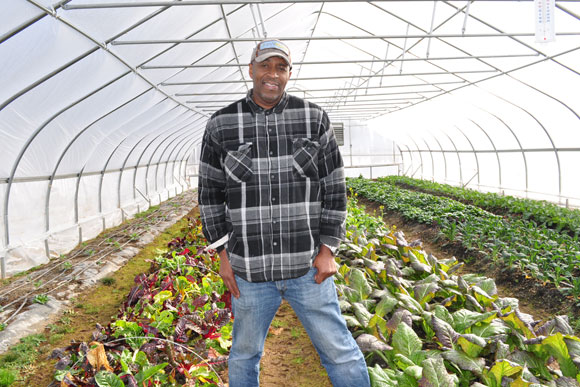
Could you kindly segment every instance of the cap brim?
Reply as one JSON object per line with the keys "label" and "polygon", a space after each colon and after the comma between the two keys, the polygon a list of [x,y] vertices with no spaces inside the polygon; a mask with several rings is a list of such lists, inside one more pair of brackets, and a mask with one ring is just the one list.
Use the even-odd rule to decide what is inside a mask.
{"label": "cap brim", "polygon": [[259,63],[271,57],[277,56],[283,59],[287,62],[288,65],[292,65],[289,63],[291,63],[288,57],[282,53],[276,51],[274,52],[267,52],[260,55],[255,58],[254,60]]}

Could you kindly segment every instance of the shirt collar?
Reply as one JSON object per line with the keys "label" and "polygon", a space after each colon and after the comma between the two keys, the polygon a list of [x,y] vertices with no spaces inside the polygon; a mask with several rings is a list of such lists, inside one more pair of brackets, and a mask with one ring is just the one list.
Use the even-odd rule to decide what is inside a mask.
{"label": "shirt collar", "polygon": [[254,115],[257,113],[267,111],[271,111],[277,114],[282,113],[288,103],[289,98],[287,93],[285,90],[280,100],[277,105],[270,109],[266,110],[254,102],[252,97],[253,89],[250,89],[246,96],[246,101],[249,105],[251,109],[252,114]]}

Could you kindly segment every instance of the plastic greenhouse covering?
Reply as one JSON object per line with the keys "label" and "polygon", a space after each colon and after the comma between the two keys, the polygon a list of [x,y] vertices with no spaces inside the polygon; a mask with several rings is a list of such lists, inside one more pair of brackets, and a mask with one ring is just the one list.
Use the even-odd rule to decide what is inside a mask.
{"label": "plastic greenhouse covering", "polygon": [[40,0],[3,0],[0,4],[0,254],[3,276],[14,274],[59,255],[130,216],[195,186],[200,143],[207,119],[214,111],[244,96],[252,86],[247,67],[253,45],[268,36],[284,40],[291,48],[294,65],[287,91],[321,105],[329,113],[341,148],[348,176],[400,174],[483,190],[553,201],[563,205],[580,206],[580,91],[580,2],[547,0],[525,1],[268,1],[257,1]]}

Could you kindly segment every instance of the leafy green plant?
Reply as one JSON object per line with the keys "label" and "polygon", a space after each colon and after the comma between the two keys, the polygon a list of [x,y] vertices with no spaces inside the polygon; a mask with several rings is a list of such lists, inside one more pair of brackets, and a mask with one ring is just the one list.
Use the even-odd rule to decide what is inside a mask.
{"label": "leafy green plant", "polygon": [[0,387],[6,387],[10,386],[16,381],[16,377],[15,373],[10,370],[4,369],[0,369]]}
{"label": "leafy green plant", "polygon": [[36,295],[33,299],[33,302],[36,303],[44,305],[45,304],[49,301],[49,296],[45,294],[38,294],[40,295]]}
{"label": "leafy green plant", "polygon": [[103,285],[107,286],[111,286],[115,284],[116,282],[115,278],[111,277],[105,277],[100,280],[100,281]]}
{"label": "leafy green plant", "polygon": [[[407,242],[402,233],[391,230],[385,233],[373,235],[352,227],[347,232],[346,248],[341,248],[340,267],[336,280],[340,303],[345,318],[366,358],[372,385],[383,386],[527,386],[533,383],[548,385],[561,377],[580,378],[580,371],[577,364],[580,353],[580,338],[574,336],[567,317],[561,315],[541,324],[519,310],[517,299],[499,297],[495,283],[492,279],[474,274],[456,275],[461,264],[454,258],[441,260],[422,250],[419,244]],[[366,251],[353,245],[354,240],[366,241],[374,246],[366,246]]]}

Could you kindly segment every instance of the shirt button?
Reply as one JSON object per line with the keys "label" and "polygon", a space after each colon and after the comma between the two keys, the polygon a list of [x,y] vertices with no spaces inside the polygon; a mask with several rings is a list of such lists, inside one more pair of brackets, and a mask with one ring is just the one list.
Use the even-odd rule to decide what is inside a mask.
{"label": "shirt button", "polygon": [[271,129],[270,127],[269,132],[272,132],[272,128]]}
{"label": "shirt button", "polygon": [[276,201],[276,198],[274,197],[272,197],[272,201]]}
{"label": "shirt button", "polygon": [[273,245],[276,246],[277,246],[277,242],[273,242]]}
{"label": "shirt button", "polygon": [[277,223],[277,220],[273,220],[272,223],[275,224]]}
{"label": "shirt button", "polygon": [[271,176],[272,179],[275,179],[275,175],[273,173]]}
{"label": "shirt button", "polygon": [[269,153],[271,157],[274,153],[275,152],[271,151]]}

